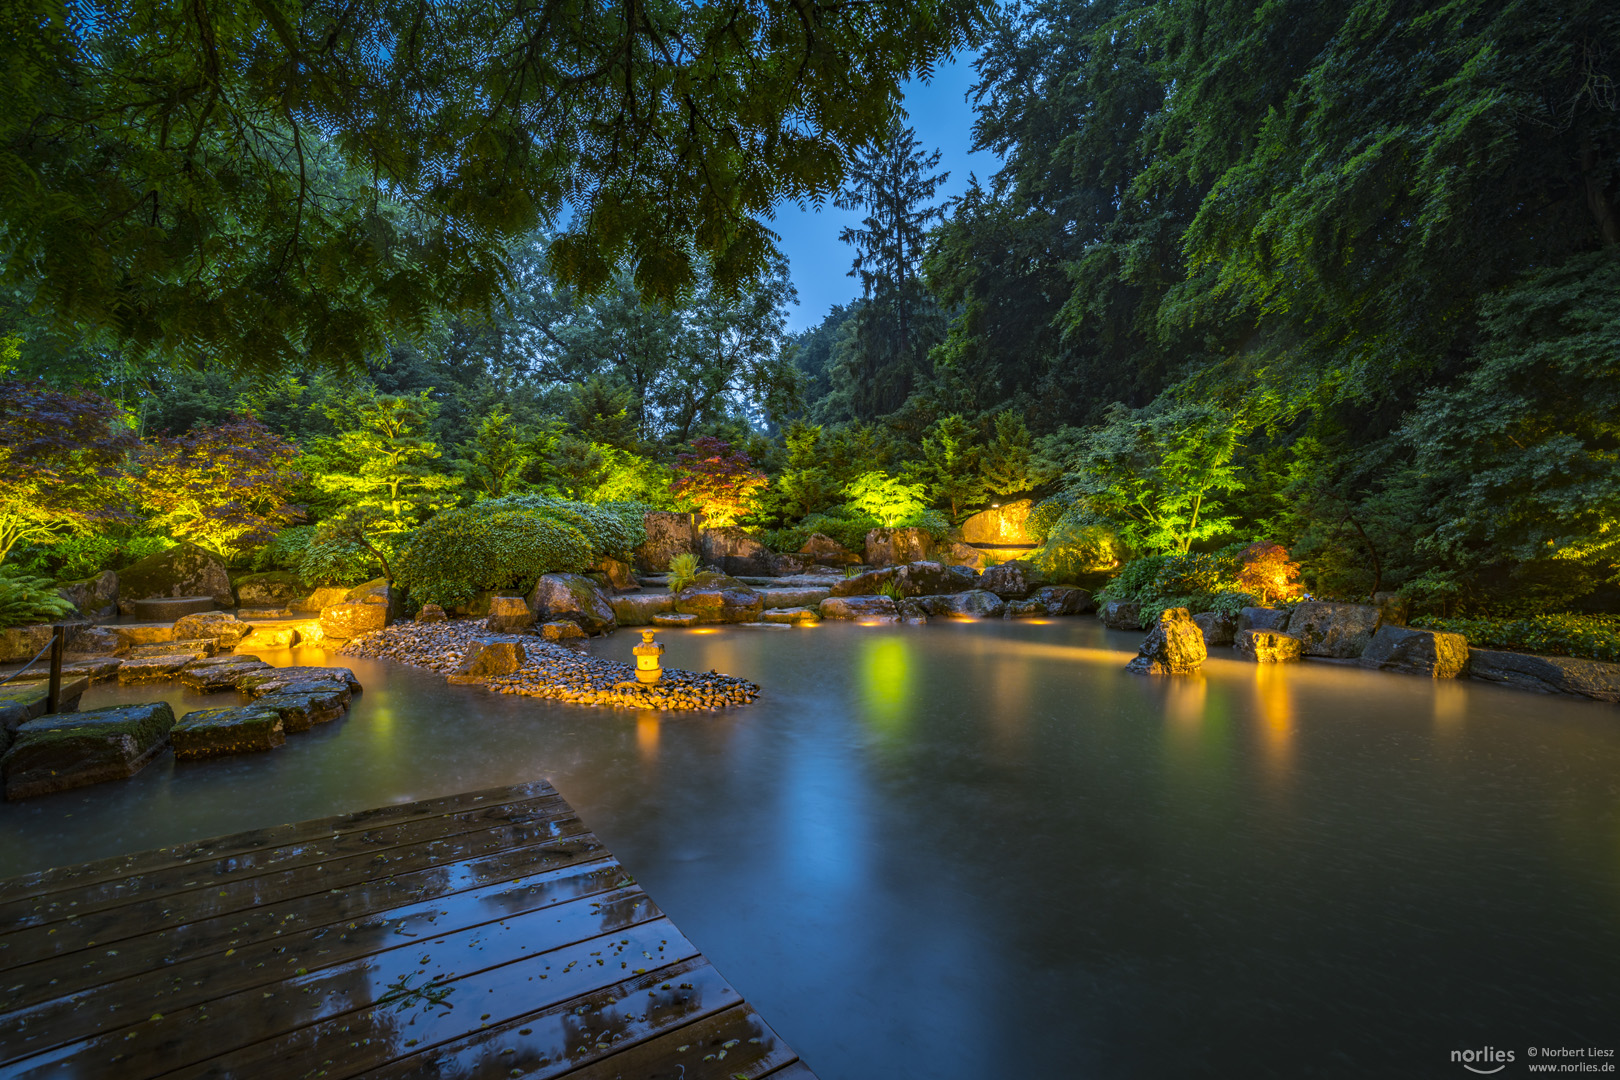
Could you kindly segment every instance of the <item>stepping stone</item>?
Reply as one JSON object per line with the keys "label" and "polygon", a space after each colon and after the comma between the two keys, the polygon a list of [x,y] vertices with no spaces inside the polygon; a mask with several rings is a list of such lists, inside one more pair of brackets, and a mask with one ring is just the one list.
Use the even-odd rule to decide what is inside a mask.
{"label": "stepping stone", "polygon": [[262,662],[258,656],[241,653],[232,653],[210,657],[193,659],[187,666],[186,670],[191,671],[235,665],[253,662]]}
{"label": "stepping stone", "polygon": [[748,629],[778,631],[792,630],[792,625],[784,622],[772,621],[759,621],[734,624],[738,629]]}
{"label": "stepping stone", "polygon": [[[21,725],[44,715],[48,696],[48,681],[16,682],[0,685],[0,727],[14,731]],[[70,679],[64,676],[60,689],[59,713],[76,711],[78,700],[90,683],[88,677],[78,676]]]}
{"label": "stepping stone", "polygon": [[285,744],[285,733],[282,715],[274,709],[255,704],[249,706],[199,710],[187,713],[170,731],[176,758],[188,760],[270,750]]}
{"label": "stepping stone", "polygon": [[806,623],[815,623],[820,621],[819,615],[811,609],[802,607],[776,609],[765,609],[761,615],[761,620],[766,623],[785,623],[789,624]]}
{"label": "stepping stone", "polygon": [[695,626],[698,622],[698,616],[694,614],[688,614],[669,612],[662,612],[652,615],[651,620],[654,625],[662,627],[681,628]]}
{"label": "stepping stone", "polygon": [[211,657],[218,652],[219,645],[217,640],[212,638],[176,640],[132,647],[129,654],[132,659],[150,657],[178,655],[184,654],[191,658]]}
{"label": "stepping stone", "polygon": [[290,648],[299,643],[301,635],[298,629],[293,626],[269,627],[257,624],[253,631],[236,644],[237,649],[261,650]]}
{"label": "stepping stone", "polygon": [[351,692],[359,692],[362,688],[350,669],[343,667],[293,666],[278,668],[271,671],[249,673],[237,682],[238,691],[253,697],[274,692],[280,689],[282,684],[313,680],[328,682],[342,682]]}
{"label": "stepping stone", "polygon": [[254,672],[270,669],[270,665],[254,657],[222,657],[216,659],[238,661],[230,663],[217,663],[212,660],[197,661],[182,670],[179,677],[182,684],[203,693],[213,693],[235,689],[239,679]]}
{"label": "stepping stone", "polygon": [[168,680],[177,676],[195,657],[189,654],[177,654],[139,657],[126,660],[118,671],[119,684],[133,684]]}
{"label": "stepping stone", "polygon": [[[86,677],[93,683],[113,677],[123,662],[119,657],[94,657],[64,663],[61,670],[63,678],[74,677]],[[22,683],[49,680],[49,666],[43,664],[27,670],[14,677],[14,683]]]}
{"label": "stepping stone", "polygon": [[19,727],[15,742],[0,763],[7,799],[21,799],[132,776],[160,753],[174,724],[174,714],[166,702],[104,708],[73,714],[59,714],[30,721]]}
{"label": "stepping stone", "polygon": [[161,623],[125,623],[102,627],[115,635],[127,650],[145,645],[170,642],[174,641],[173,622]]}
{"label": "stepping stone", "polygon": [[187,615],[213,611],[218,607],[212,596],[195,596],[191,597],[157,597],[132,601],[132,614],[146,621],[171,623]]}
{"label": "stepping stone", "polygon": [[349,698],[347,688],[328,684],[322,688],[309,688],[316,684],[293,684],[300,688],[283,690],[257,698],[251,707],[272,710],[280,716],[286,733],[298,733],[308,731],[313,725],[335,720],[345,712]]}

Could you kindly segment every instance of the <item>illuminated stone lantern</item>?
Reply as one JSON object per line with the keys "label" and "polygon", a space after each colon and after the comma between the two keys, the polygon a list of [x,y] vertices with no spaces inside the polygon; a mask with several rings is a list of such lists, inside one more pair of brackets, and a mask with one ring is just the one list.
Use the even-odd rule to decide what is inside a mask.
{"label": "illuminated stone lantern", "polygon": [[662,673],[660,659],[665,646],[654,641],[655,630],[642,630],[642,643],[633,647],[632,651],[635,657],[636,677],[641,684],[654,684],[659,682]]}

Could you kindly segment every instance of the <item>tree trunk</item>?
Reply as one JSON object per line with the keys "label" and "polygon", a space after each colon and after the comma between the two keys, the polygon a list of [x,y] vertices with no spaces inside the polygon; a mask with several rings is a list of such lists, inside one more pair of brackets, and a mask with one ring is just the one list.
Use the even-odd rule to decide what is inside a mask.
{"label": "tree trunk", "polygon": [[1620,243],[1620,216],[1616,212],[1614,201],[1605,189],[1599,172],[1600,158],[1595,148],[1588,144],[1582,155],[1582,173],[1588,207],[1594,218],[1602,242],[1606,247]]}

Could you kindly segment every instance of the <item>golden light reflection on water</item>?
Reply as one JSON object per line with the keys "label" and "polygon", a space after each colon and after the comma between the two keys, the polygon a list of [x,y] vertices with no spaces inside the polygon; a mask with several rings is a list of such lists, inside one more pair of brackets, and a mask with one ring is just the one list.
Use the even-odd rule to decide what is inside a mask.
{"label": "golden light reflection on water", "polygon": [[1294,761],[1295,710],[1288,670],[1282,665],[1273,663],[1255,664],[1255,696],[1258,707],[1259,732],[1267,772],[1277,779],[1284,779],[1292,772]]}
{"label": "golden light reflection on water", "polygon": [[644,760],[650,761],[657,758],[661,728],[661,721],[657,715],[640,715],[636,722],[636,741],[638,752]]}

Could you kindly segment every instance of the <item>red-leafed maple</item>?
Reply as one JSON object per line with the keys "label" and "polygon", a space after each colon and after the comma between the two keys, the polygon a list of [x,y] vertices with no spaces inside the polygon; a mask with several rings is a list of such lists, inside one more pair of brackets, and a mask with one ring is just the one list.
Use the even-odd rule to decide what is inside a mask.
{"label": "red-leafed maple", "polygon": [[679,505],[697,511],[704,526],[719,527],[734,525],[738,519],[752,509],[759,495],[768,485],[766,474],[754,467],[746,453],[732,450],[730,444],[714,436],[701,436],[692,441],[692,450],[676,457],[675,478],[669,488]]}

